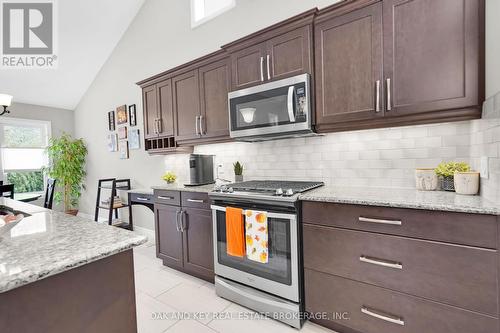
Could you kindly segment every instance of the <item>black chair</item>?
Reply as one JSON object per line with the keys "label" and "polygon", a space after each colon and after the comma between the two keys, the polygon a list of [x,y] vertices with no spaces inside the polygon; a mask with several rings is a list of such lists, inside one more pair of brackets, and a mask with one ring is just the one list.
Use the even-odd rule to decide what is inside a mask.
{"label": "black chair", "polygon": [[44,203],[44,208],[51,209],[52,209],[54,195],[56,183],[56,179],[48,178],[47,181],[47,186],[45,194]]}
{"label": "black chair", "polygon": [[14,199],[14,185],[12,184],[8,184],[10,185],[0,185],[0,197],[5,197],[9,198]]}

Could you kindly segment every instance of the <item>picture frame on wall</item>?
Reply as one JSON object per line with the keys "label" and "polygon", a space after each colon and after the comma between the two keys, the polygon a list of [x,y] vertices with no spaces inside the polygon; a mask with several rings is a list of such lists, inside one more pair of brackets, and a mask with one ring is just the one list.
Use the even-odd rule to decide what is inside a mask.
{"label": "picture frame on wall", "polygon": [[109,133],[107,137],[108,151],[110,152],[114,152],[118,151],[118,138],[116,133]]}
{"label": "picture frame on wall", "polygon": [[123,126],[118,128],[118,139],[120,140],[127,139],[127,137],[128,131],[126,126]]}
{"label": "picture frame on wall", "polygon": [[115,126],[115,111],[109,111],[108,114],[108,127],[109,131],[114,131],[116,127]]}
{"label": "picture frame on wall", "polygon": [[129,149],[140,149],[140,134],[139,129],[134,129],[129,131]]}
{"label": "picture frame on wall", "polygon": [[129,120],[130,126],[135,126],[137,125],[136,112],[136,104],[133,104],[128,107],[129,113]]}
{"label": "picture frame on wall", "polygon": [[116,110],[117,124],[119,125],[126,124],[128,121],[127,107],[126,105],[122,105],[116,108]]}
{"label": "picture frame on wall", "polygon": [[129,152],[128,141],[124,140],[126,141],[119,141],[119,153],[120,159],[128,159],[129,157]]}

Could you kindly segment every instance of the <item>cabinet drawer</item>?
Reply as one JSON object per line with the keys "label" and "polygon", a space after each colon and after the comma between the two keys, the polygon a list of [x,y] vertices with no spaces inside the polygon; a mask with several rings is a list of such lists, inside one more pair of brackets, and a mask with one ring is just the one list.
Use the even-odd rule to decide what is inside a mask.
{"label": "cabinet drawer", "polygon": [[497,251],[428,241],[320,226],[304,225],[303,241],[304,245],[304,264],[307,268],[364,282],[476,311],[497,316]]}
{"label": "cabinet drawer", "polygon": [[168,205],[180,206],[181,201],[180,200],[180,191],[162,190],[154,190],[154,199],[155,203],[167,204]]}
{"label": "cabinet drawer", "polygon": [[[305,274],[305,303],[307,312],[327,312],[331,319],[321,322],[332,329],[339,328],[335,325],[346,326],[358,332],[369,333],[482,333],[498,332],[498,319],[442,304],[436,303],[382,288],[306,269]],[[331,313],[344,314],[344,319],[335,319],[343,316],[332,317]]]}
{"label": "cabinet drawer", "polygon": [[497,225],[496,216],[490,215],[471,214],[436,211],[368,206],[315,202],[303,201],[303,222],[312,224],[332,226],[397,235],[469,245],[497,249]]}
{"label": "cabinet drawer", "polygon": [[181,198],[182,206],[185,207],[189,207],[203,209],[210,209],[210,201],[208,195],[208,193],[196,192],[181,192]]}
{"label": "cabinet drawer", "polygon": [[138,202],[142,203],[153,204],[154,202],[154,196],[151,194],[132,193],[130,195],[131,202]]}

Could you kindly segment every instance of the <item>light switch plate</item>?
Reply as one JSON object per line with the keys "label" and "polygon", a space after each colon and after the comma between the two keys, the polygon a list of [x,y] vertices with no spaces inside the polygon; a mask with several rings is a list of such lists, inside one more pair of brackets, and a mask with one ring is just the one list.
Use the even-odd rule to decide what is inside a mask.
{"label": "light switch plate", "polygon": [[486,179],[490,178],[489,177],[489,158],[486,156],[482,156],[480,160],[480,177]]}

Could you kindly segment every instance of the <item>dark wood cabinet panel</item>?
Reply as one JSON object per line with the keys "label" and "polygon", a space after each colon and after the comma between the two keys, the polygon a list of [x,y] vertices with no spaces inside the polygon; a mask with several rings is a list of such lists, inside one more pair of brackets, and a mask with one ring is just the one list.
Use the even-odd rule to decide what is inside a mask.
{"label": "dark wood cabinet panel", "polygon": [[157,90],[159,111],[158,118],[158,131],[160,136],[174,136],[174,122],[172,106],[172,91],[171,80],[169,79],[165,81],[157,84]]}
{"label": "dark wood cabinet panel", "polygon": [[313,313],[324,312],[338,314],[337,317],[330,316],[329,320],[321,320],[321,324],[339,332],[386,333],[491,333],[499,331],[497,318],[481,315],[477,313],[407,295],[367,284],[311,270],[305,269],[305,300],[306,310]]}
{"label": "dark wood cabinet panel", "polygon": [[158,117],[157,92],[156,87],[157,86],[153,85],[147,87],[143,89],[143,108],[144,130],[144,135],[145,139],[159,136],[156,130],[156,124]]}
{"label": "dark wood cabinet panel", "polygon": [[232,71],[232,90],[237,90],[254,85],[258,84],[264,81],[265,71],[266,43],[260,43],[232,53],[230,54]]}
{"label": "dark wood cabinet panel", "polygon": [[[266,55],[266,79],[277,80],[305,73],[311,73],[312,65],[312,29],[311,24],[281,35],[271,39],[266,43],[267,54]],[[269,56],[269,70],[267,67],[267,56]]]}
{"label": "dark wood cabinet panel", "polygon": [[198,122],[198,118],[200,114],[199,86],[198,77],[198,70],[193,70],[175,77],[172,79],[175,123],[176,135],[176,139],[179,143],[184,140],[191,140],[199,137]]}
{"label": "dark wood cabinet panel", "polygon": [[[498,315],[497,294],[497,251],[401,237],[304,224],[304,266],[307,268],[367,283],[448,304],[474,311],[494,316]],[[334,255],[321,255],[326,253]]]}
{"label": "dark wood cabinet panel", "polygon": [[213,281],[214,277],[213,256],[212,212],[210,210],[190,208],[183,208],[183,219],[184,269],[200,277]]}
{"label": "dark wood cabinet panel", "polygon": [[200,131],[203,138],[229,138],[228,105],[228,93],[230,89],[230,71],[229,58],[225,59],[200,67],[199,71],[200,87],[201,127]]}
{"label": "dark wood cabinet panel", "polygon": [[172,267],[179,268],[183,268],[183,239],[181,231],[177,228],[177,218],[180,213],[180,209],[179,207],[160,204],[155,204],[155,219],[156,245],[157,257],[163,260],[164,264]]}
{"label": "dark wood cabinet panel", "polygon": [[383,116],[383,99],[382,10],[382,3],[377,3],[361,9],[323,21],[315,25],[316,88],[316,123],[318,127],[325,125],[352,120],[371,119]]}
{"label": "dark wood cabinet panel", "polygon": [[391,79],[390,89],[392,109],[386,115],[397,116],[419,113],[480,106],[483,100],[481,66],[482,60],[481,42],[483,43],[480,25],[485,23],[481,18],[484,11],[482,0],[412,0],[384,0],[384,63],[385,79]]}

